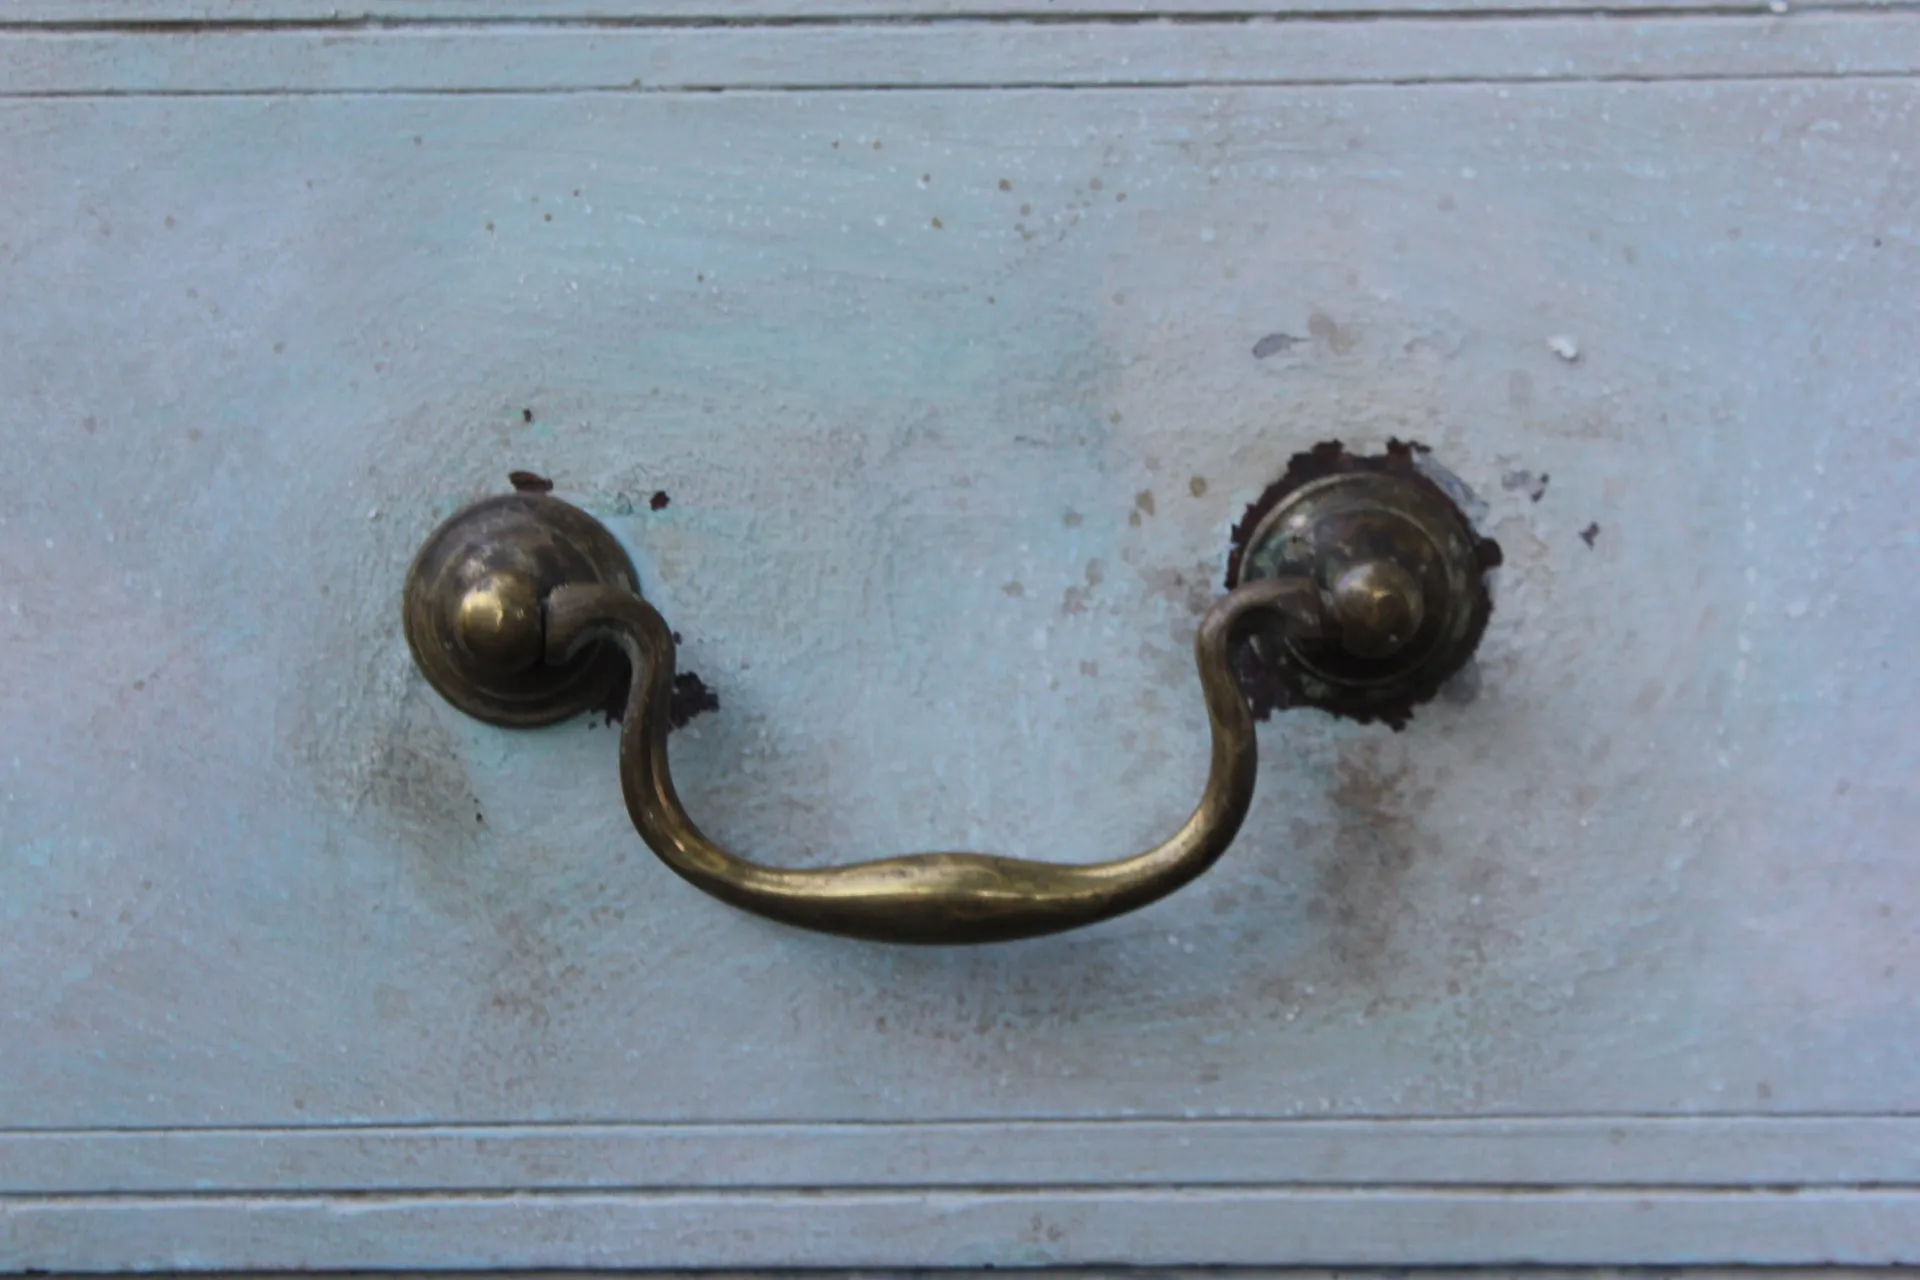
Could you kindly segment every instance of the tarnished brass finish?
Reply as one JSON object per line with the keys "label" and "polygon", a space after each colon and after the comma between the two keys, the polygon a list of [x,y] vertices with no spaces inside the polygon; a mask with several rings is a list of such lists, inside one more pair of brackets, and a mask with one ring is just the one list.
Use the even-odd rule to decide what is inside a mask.
{"label": "tarnished brass finish", "polygon": [[1194,651],[1211,732],[1211,765],[1199,804],[1185,824],[1162,844],[1128,858],[1089,865],[1060,864],[968,852],[914,854],[824,869],[768,867],[731,853],[705,835],[681,806],[670,774],[667,737],[676,652],[670,629],[656,609],[636,596],[608,587],[562,587],[547,602],[548,659],[562,663],[595,637],[611,637],[625,648],[638,675],[630,694],[621,735],[620,770],[627,809],[642,839],[676,873],[717,898],[766,917],[815,930],[888,942],[926,944],[983,943],[1063,931],[1125,913],[1169,894],[1207,870],[1229,846],[1250,807],[1258,759],[1253,720],[1234,678],[1231,653],[1257,619],[1289,633],[1313,633],[1322,623],[1318,592],[1304,579],[1267,579],[1223,596],[1201,618]]}
{"label": "tarnished brass finish", "polygon": [[542,607],[549,593],[564,585],[599,585],[631,595],[637,591],[637,578],[625,552],[605,528],[580,509],[544,495],[520,493],[485,499],[456,513],[430,535],[409,570],[403,597],[404,631],[419,668],[433,688],[459,709],[483,721],[512,728],[548,724],[614,700],[627,667],[615,645],[591,645],[561,664],[547,663]]}
{"label": "tarnished brass finish", "polygon": [[901,943],[977,943],[1042,935],[1096,922],[1146,905],[1189,882],[1213,864],[1233,840],[1251,805],[1257,760],[1254,720],[1234,663],[1249,638],[1275,647],[1331,697],[1364,697],[1399,670],[1430,671],[1452,660],[1463,635],[1478,636],[1472,613],[1480,578],[1458,560],[1472,549],[1471,534],[1446,499],[1394,476],[1335,476],[1289,497],[1249,542],[1244,581],[1212,604],[1199,621],[1194,655],[1211,734],[1210,768],[1200,801],[1186,823],[1165,841],[1133,856],[1086,866],[964,852],[922,853],[820,869],[783,869],[750,861],[711,841],[682,807],[670,773],[668,745],[676,656],[674,635],[658,611],[636,594],[632,567],[609,534],[586,514],[548,497],[526,494],[486,501],[457,514],[432,535],[413,567],[406,589],[406,631],[417,661],[434,687],[465,711],[500,725],[537,725],[604,702],[630,668],[619,768],[627,808],[640,837],[677,874],[718,899],[769,918],[830,933]]}
{"label": "tarnished brass finish", "polygon": [[1305,577],[1326,593],[1330,625],[1318,636],[1270,631],[1257,638],[1263,656],[1281,669],[1296,689],[1296,702],[1361,716],[1428,697],[1472,655],[1491,609],[1483,578],[1487,563],[1482,541],[1437,486],[1416,475],[1379,471],[1351,471],[1314,480],[1285,496],[1257,525],[1247,541],[1238,584]]}

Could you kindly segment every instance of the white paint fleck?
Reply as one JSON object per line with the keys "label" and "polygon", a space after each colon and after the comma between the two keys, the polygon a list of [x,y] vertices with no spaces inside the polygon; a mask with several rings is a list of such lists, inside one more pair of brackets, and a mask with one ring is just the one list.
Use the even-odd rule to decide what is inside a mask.
{"label": "white paint fleck", "polygon": [[1554,334],[1547,339],[1547,346],[1553,353],[1564,361],[1571,362],[1578,361],[1580,354],[1580,348],[1577,340],[1574,336],[1566,334]]}

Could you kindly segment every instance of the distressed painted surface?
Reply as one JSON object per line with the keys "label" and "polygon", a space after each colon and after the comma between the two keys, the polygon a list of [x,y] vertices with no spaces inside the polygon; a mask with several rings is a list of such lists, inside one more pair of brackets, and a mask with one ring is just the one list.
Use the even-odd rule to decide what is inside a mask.
{"label": "distressed painted surface", "polygon": [[[0,1128],[1037,1119],[1889,1114],[1920,1107],[1915,935],[1920,698],[1900,665],[1916,627],[1916,92],[1907,79],[697,94],[138,96],[0,102],[0,770]],[[1294,451],[1332,435],[1365,448],[1416,436],[1477,491],[1508,558],[1476,676],[1398,735],[1299,713],[1267,726],[1258,807],[1232,854],[1191,891],[1086,933],[968,952],[901,951],[797,934],[729,911],[674,880],[626,827],[604,727],[515,735],[463,721],[415,678],[396,624],[405,562],[439,517],[530,468],[620,532],[722,706],[675,740],[683,795],[716,835],[773,858],[817,862],[955,844],[1087,860],[1151,841],[1182,819],[1202,776],[1202,717],[1185,648],[1237,516]],[[549,1220],[408,1200],[336,1239],[294,1204],[214,1259],[233,1265],[393,1265],[475,1249],[474,1262],[913,1261],[908,1209],[848,1200],[835,1246],[791,1235],[794,1208],[727,1200],[715,1221],[789,1222],[752,1247],[688,1229],[671,1250],[620,1244],[680,1211],[643,1196],[557,1207]],[[1223,1192],[1182,1236],[1179,1197],[1149,1189],[1064,1207],[1063,1239],[1019,1240],[1005,1200],[954,1201],[952,1231],[980,1230],[987,1261],[1090,1259],[1128,1221],[1168,1224],[1140,1259],[1322,1260],[1337,1231],[1319,1199]],[[1709,1229],[1768,1260],[1915,1255],[1907,1193],[1816,1198],[1667,1204],[1630,1255],[1679,1259]],[[9,1218],[13,1258],[187,1266],[215,1201],[104,1234],[94,1207],[52,1199]],[[1576,1198],[1531,1209],[1525,1257],[1596,1261],[1636,1219]],[[1511,1209],[1417,1196],[1395,1203],[1398,1258],[1442,1255]],[[298,1185],[299,1152],[253,1185]],[[1093,1154],[1074,1181],[1127,1180]]]}
{"label": "distressed painted surface", "polygon": [[291,1193],[679,1189],[860,1188],[1222,1187],[1324,1185],[1449,1188],[1678,1187],[1910,1188],[1920,1182],[1920,1121],[1910,1117],[1777,1117],[1752,1115],[1643,1118],[1285,1120],[1120,1120],[867,1124],[526,1125],[85,1131],[11,1131],[0,1138],[0,1196]]}
{"label": "distressed painted surface", "polygon": [[[297,23],[342,30],[377,24],[386,27],[485,21],[531,23],[566,21],[612,26],[668,21],[718,23],[797,18],[811,22],[848,18],[935,22],[956,17],[995,16],[1017,21],[1048,21],[1062,14],[1092,14],[1138,21],[1164,15],[1240,16],[1281,19],[1358,13],[1474,15],[1511,10],[1535,13],[1571,12],[1576,14],[1656,12],[1729,15],[1786,12],[1743,0],[1612,0],[1601,8],[1586,0],[1267,0],[1263,3],[1224,3],[1220,0],[357,0],[351,4],[332,0],[11,0],[7,14],[13,23],[68,28],[106,28],[157,23],[179,24],[252,22]],[[1914,0],[1823,0],[1817,9],[1911,10]]]}
{"label": "distressed painted surface", "polygon": [[915,1266],[932,1257],[957,1266],[1041,1266],[1060,1261],[1183,1265],[1196,1256],[1225,1265],[1258,1265],[1279,1256],[1311,1265],[1380,1265],[1417,1257],[1435,1264],[1487,1262],[1575,1265],[1620,1255],[1625,1239],[1638,1254],[1683,1262],[1716,1262],[1729,1240],[1762,1264],[1817,1258],[1850,1263],[1900,1262],[1920,1256],[1920,1219],[1914,1194],[1882,1189],[1808,1192],[1756,1190],[1737,1197],[1692,1189],[1661,1193],[1589,1191],[1520,1196],[1497,1190],[1455,1192],[1261,1188],[1218,1191],[1049,1188],[1040,1192],[768,1192],[719,1197],[673,1193],[354,1198],[350,1200],[197,1198],[120,1207],[85,1198],[31,1206],[12,1216],[13,1238],[42,1255],[92,1260],[113,1255],[151,1267],[278,1269],[299,1258],[342,1269],[476,1267],[491,1257],[522,1268],[621,1267],[639,1255],[651,1266],[871,1266]]}
{"label": "distressed painted surface", "polygon": [[704,26],[448,24],[337,29],[301,25],[219,28],[185,40],[159,40],[112,30],[21,32],[0,40],[0,84],[17,96],[464,92],[516,94],[830,89],[1245,86],[1499,84],[1755,77],[1910,77],[1920,66],[1920,23],[1904,13],[1816,12],[1788,17],[1720,17],[1682,13],[1610,21],[1490,15],[1470,23],[1440,15],[1396,20],[1390,27],[1342,20],[1148,23],[1085,19],[1044,23],[915,23],[721,24]]}

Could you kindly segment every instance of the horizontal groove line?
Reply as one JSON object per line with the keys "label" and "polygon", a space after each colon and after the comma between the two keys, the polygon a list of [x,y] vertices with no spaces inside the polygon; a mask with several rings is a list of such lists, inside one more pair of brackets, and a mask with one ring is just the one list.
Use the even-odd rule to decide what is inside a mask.
{"label": "horizontal groove line", "polygon": [[1679,1128],[1718,1123],[1808,1125],[1838,1122],[1904,1122],[1920,1119],[1920,1112],[1832,1112],[1621,1113],[1468,1115],[1236,1116],[1183,1117],[1179,1116],[959,1118],[900,1120],[738,1120],[628,1121],[599,1119],[538,1121],[357,1121],[286,1125],[97,1126],[69,1128],[0,1127],[0,1141],[19,1138],[119,1136],[162,1137],[182,1135],[244,1136],[248,1137],[341,1134],[443,1134],[451,1136],[514,1134],[693,1132],[719,1130],[836,1130],[891,1132],[928,1129],[1022,1129],[1179,1127],[1187,1129],[1262,1127],[1330,1130],[1366,1126],[1501,1128],[1514,1125],[1595,1127],[1642,1125],[1652,1128]]}
{"label": "horizontal groove line", "polygon": [[1384,1198],[1411,1193],[1446,1198],[1485,1196],[1531,1199],[1577,1196],[1631,1197],[1665,1194],[1707,1195],[1732,1199],[1792,1198],[1808,1192],[1920,1197],[1920,1183],[1689,1184],[1683,1183],[1600,1184],[1586,1183],[1553,1184],[1385,1182],[1363,1183],[1203,1183],[1172,1181],[1135,1183],[937,1184],[930,1183],[616,1187],[481,1189],[435,1188],[428,1189],[318,1190],[245,1189],[217,1191],[0,1193],[0,1206],[22,1202],[129,1203],[289,1202],[326,1200],[374,1203],[432,1200],[484,1203],[585,1200],[611,1198],[735,1198],[745,1195],[817,1200],[840,1196],[922,1197],[930,1192],[987,1197],[1017,1197],[1041,1194],[1089,1197],[1146,1191],[1204,1196],[1238,1193],[1316,1193]]}
{"label": "horizontal groove line", "polygon": [[373,16],[345,17],[118,21],[88,19],[0,20],[0,34],[44,32],[134,36],[308,32],[326,34],[420,30],[442,31],[543,28],[582,30],[817,28],[873,26],[924,28],[1009,25],[1087,26],[1194,25],[1241,23],[1286,24],[1357,24],[1407,22],[1463,23],[1569,21],[1790,18],[1815,14],[1870,19],[1920,16],[1920,5],[1796,5],[1788,16],[1777,13],[1764,3],[1744,3],[1564,9],[1541,7],[1450,9],[1299,10],[1225,9],[1201,11],[1058,11],[1020,10],[935,14],[900,12],[823,14],[770,14],[752,17],[641,15],[631,17],[522,15],[485,18]]}
{"label": "horizontal groove line", "polygon": [[885,83],[772,83],[648,86],[440,87],[254,89],[0,90],[0,101],[70,100],[411,97],[658,96],[712,96],[728,94],[838,94],[1004,92],[1112,92],[1208,90],[1499,87],[1544,87],[1593,85],[1741,84],[1910,81],[1920,75],[1920,67],[1903,70],[1758,73],[1597,74],[1566,76],[1431,76],[1400,78],[1198,79],[1135,81],[1065,82],[1048,81]]}

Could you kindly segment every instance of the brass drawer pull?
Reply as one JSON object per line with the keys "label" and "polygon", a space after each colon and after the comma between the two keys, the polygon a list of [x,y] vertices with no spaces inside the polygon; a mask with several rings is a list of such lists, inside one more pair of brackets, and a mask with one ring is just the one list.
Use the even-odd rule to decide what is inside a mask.
{"label": "brass drawer pull", "polygon": [[1289,503],[1268,515],[1245,563],[1243,584],[1217,599],[1199,621],[1194,655],[1211,731],[1211,767],[1198,805],[1184,825],[1161,844],[1130,857],[1084,866],[963,852],[914,854],[830,868],[787,870],[750,861],[719,846],[698,828],[676,795],[668,759],[669,704],[675,671],[674,635],[660,613],[637,593],[632,566],[610,533],[579,509],[543,495],[518,494],[486,500],[455,514],[430,537],[410,571],[405,598],[406,632],[417,663],[432,685],[463,711],[495,724],[543,724],[603,704],[623,666],[602,640],[623,649],[633,672],[620,741],[620,770],[627,809],[642,840],[680,876],[717,898],[775,920],[837,934],[900,943],[977,943],[1041,935],[1089,924],[1150,904],[1199,876],[1225,852],[1249,810],[1258,764],[1254,720],[1235,674],[1236,656],[1253,639],[1265,660],[1331,670],[1365,697],[1367,681],[1381,671],[1457,667],[1485,619],[1478,564],[1468,566],[1450,551],[1472,556],[1472,534],[1442,498],[1459,531],[1455,546],[1437,545],[1420,506],[1438,494],[1372,493],[1386,478]]}

